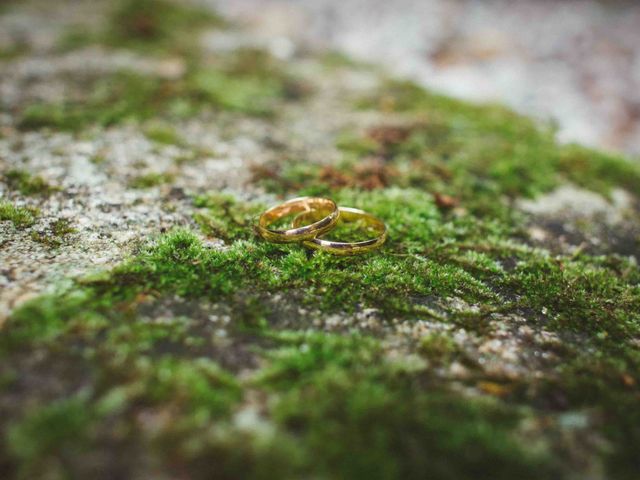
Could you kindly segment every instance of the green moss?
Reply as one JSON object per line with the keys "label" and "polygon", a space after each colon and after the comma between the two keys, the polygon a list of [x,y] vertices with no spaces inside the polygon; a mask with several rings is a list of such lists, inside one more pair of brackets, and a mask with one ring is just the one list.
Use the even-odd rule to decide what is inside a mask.
{"label": "green moss", "polygon": [[364,105],[378,108],[378,102],[390,102],[390,108],[408,113],[410,122],[378,125],[363,132],[345,131],[336,135],[336,145],[343,154],[342,161],[330,167],[310,164],[292,160],[261,168],[254,172],[255,180],[271,192],[290,195],[303,193],[335,196],[341,189],[355,187],[366,190],[392,187],[415,188],[433,193],[437,199],[447,198],[451,204],[471,212],[482,218],[500,218],[511,222],[515,217],[508,204],[509,199],[532,196],[552,189],[568,181],[606,195],[614,188],[626,188],[632,193],[640,182],[640,168],[625,159],[574,146],[557,146],[552,130],[538,125],[503,108],[494,106],[475,106],[434,95],[413,84],[391,83]]}
{"label": "green moss", "polygon": [[[300,99],[308,93],[309,86],[292,75],[286,65],[261,49],[242,49],[214,55],[203,53],[197,41],[199,30],[209,26],[221,26],[225,23],[213,12],[167,0],[120,0],[115,7],[106,33],[93,34],[74,28],[61,41],[61,48],[74,48],[94,41],[117,47],[137,48],[166,56],[179,54],[185,60],[186,74],[180,79],[164,79],[125,71],[106,76],[84,79],[74,91],[74,96],[55,103],[36,103],[24,106],[18,114],[20,128],[33,129],[48,127],[70,131],[76,131],[95,125],[104,127],[128,121],[142,121],[152,118],[165,121],[192,116],[204,108],[210,107],[261,116],[274,114],[277,101]],[[161,121],[148,131],[150,138],[161,143],[175,143],[179,140],[165,125],[159,130]]]}
{"label": "green moss", "polygon": [[275,389],[281,395],[273,408],[273,416],[281,426],[294,432],[299,438],[307,460],[307,468],[330,478],[475,478],[490,470],[492,478],[552,478],[559,473],[544,450],[529,448],[512,434],[522,414],[489,401],[457,398],[439,388],[423,390],[414,383],[415,377],[403,369],[402,365],[386,362],[379,344],[372,340],[355,336],[339,336],[319,334],[294,334],[283,337],[287,345],[268,354],[273,363],[258,380],[269,389]]}
{"label": "green moss", "polygon": [[371,70],[375,68],[373,65],[359,61],[337,50],[331,50],[321,54],[323,55],[319,59],[323,66],[329,69],[335,70],[343,68],[352,70],[357,69]]}
{"label": "green moss", "polygon": [[233,404],[240,400],[240,390],[235,378],[223,370],[215,363],[205,358],[200,358],[188,361],[183,361],[168,356],[154,361],[139,359],[136,365],[137,373],[145,380],[144,394],[151,401],[155,403],[171,403],[176,408],[182,408],[187,415],[197,417],[202,422],[227,412]]}
{"label": "green moss", "polygon": [[[602,258],[585,256],[577,260],[553,260],[543,251],[533,250],[510,239],[518,229],[498,222],[481,221],[470,215],[448,217],[440,212],[432,197],[418,190],[389,190],[366,193],[342,190],[336,198],[340,204],[364,208],[388,222],[389,239],[382,252],[375,255],[345,259],[319,253],[311,254],[299,246],[272,245],[257,239],[252,227],[263,205],[238,202],[225,194],[196,198],[196,205],[203,210],[195,216],[205,233],[230,243],[230,248],[224,251],[208,250],[189,232],[179,231],[162,240],[155,248],[145,251],[137,260],[116,270],[112,282],[128,284],[133,280],[139,290],[170,288],[180,294],[219,298],[250,287],[255,293],[291,290],[302,292],[305,301],[328,310],[343,309],[354,310],[364,306],[376,306],[388,315],[407,314],[431,316],[434,312],[420,300],[433,295],[440,297],[457,296],[471,303],[482,301],[488,310],[518,313],[524,309],[547,310],[550,321],[547,326],[560,331],[579,331],[595,341],[605,334],[615,341],[632,338],[639,330],[636,312],[639,299],[638,288],[618,273],[620,266],[603,264]],[[504,270],[500,263],[515,260],[516,269]]]}
{"label": "green moss", "polygon": [[76,232],[76,231],[71,222],[67,219],[57,219],[48,225],[47,229],[40,231],[35,231],[31,233],[31,239],[52,248],[56,248],[61,246],[68,240],[68,236]]}
{"label": "green moss", "polygon": [[[218,295],[251,286],[255,291],[266,290],[302,289],[308,301],[329,309],[337,308],[354,309],[363,304],[382,308],[390,313],[423,311],[419,299],[430,294],[442,297],[457,295],[474,304],[481,299],[486,305],[517,312],[524,308],[547,308],[554,317],[553,326],[559,330],[578,329],[584,332],[586,324],[594,322],[588,332],[595,340],[600,332],[597,323],[614,336],[628,337],[638,331],[633,312],[638,302],[637,288],[618,276],[614,266],[603,266],[600,259],[587,257],[578,261],[554,261],[545,253],[509,242],[509,236],[517,232],[512,227],[480,221],[471,216],[448,218],[442,216],[430,195],[410,190],[389,190],[367,193],[344,190],[336,198],[340,204],[364,208],[388,222],[389,240],[382,253],[372,256],[341,259],[320,253],[309,255],[302,247],[273,245],[259,241],[251,228],[263,206],[242,203],[220,195],[197,198],[196,205],[206,210],[195,217],[206,233],[231,243],[231,248],[223,252],[205,250],[188,232],[177,232],[129,267],[150,281],[171,285],[179,291]],[[499,263],[515,257],[520,262],[514,271],[504,271]],[[502,299],[505,292],[518,292],[518,299],[505,304]],[[346,283],[352,286],[348,292],[343,289]],[[175,262],[176,257],[183,260],[179,267]],[[207,277],[207,283],[198,279]]]}
{"label": "green moss", "polygon": [[15,59],[20,57],[28,53],[31,49],[28,44],[24,43],[17,43],[7,47],[0,48],[0,61],[7,61]]}
{"label": "green moss", "polygon": [[240,49],[218,61],[214,67],[205,67],[195,72],[189,79],[190,86],[196,95],[202,99],[226,110],[236,111],[261,116],[274,114],[274,108],[276,101],[289,100],[297,100],[303,97],[308,93],[309,87],[288,72],[284,64],[273,57],[264,50],[256,49]]}
{"label": "green moss", "polygon": [[[609,415],[614,401],[623,396],[638,361],[627,345],[640,332],[637,317],[638,288],[615,272],[625,272],[625,265],[585,256],[561,266],[544,252],[508,242],[510,228],[490,227],[472,218],[445,218],[429,195],[408,189],[367,192],[341,191],[340,203],[363,206],[388,221],[392,237],[386,249],[374,256],[346,259],[308,253],[298,246],[275,246],[253,238],[248,223],[254,207],[220,194],[198,198],[195,204],[216,217],[230,247],[220,250],[205,248],[193,233],[182,230],[172,232],[108,274],[83,280],[62,294],[31,302],[15,312],[0,344],[5,364],[25,349],[80,344],[83,361],[97,362],[107,375],[110,393],[99,407],[121,413],[137,404],[172,405],[177,426],[163,431],[158,448],[177,451],[190,470],[195,460],[236,451],[223,465],[233,471],[243,470],[233,458],[251,459],[250,476],[269,465],[268,455],[288,475],[312,474],[337,478],[422,478],[429,472],[435,478],[477,478],[478,472],[490,472],[496,478],[562,478],[546,436],[534,449],[518,432],[522,421],[538,421],[543,413],[533,410],[560,391],[568,398],[564,408],[597,408]],[[546,328],[561,332],[580,332],[581,341],[606,359],[598,371],[593,363],[580,366],[571,348],[557,352],[569,370],[560,378],[570,378],[580,368],[591,368],[580,383],[541,385],[534,381],[517,388],[511,404],[496,400],[460,397],[429,372],[388,361],[380,343],[368,337],[273,331],[277,316],[262,300],[267,293],[291,292],[311,306],[337,311],[376,306],[382,315],[406,318],[433,318],[428,299],[458,296],[477,303],[480,298],[485,312],[520,313],[525,308],[547,313]],[[168,295],[232,303],[232,335],[248,335],[264,366],[243,386],[216,365],[198,358],[205,351],[216,352],[214,335],[202,333],[204,326],[198,315],[150,324],[139,315]],[[207,437],[202,429],[212,417],[227,416],[247,388],[273,395],[266,412],[275,429],[262,444],[253,436],[238,445],[236,431],[224,439]],[[460,351],[446,334],[431,334],[421,340],[417,350],[438,368],[460,358]],[[455,309],[439,315],[439,320],[462,324],[482,335],[482,308],[472,320]],[[634,437],[633,429],[621,429],[622,418],[610,417],[615,424],[601,431],[614,442],[625,442]],[[621,447],[615,457],[616,471],[628,469],[634,458]],[[500,261],[516,257],[516,269],[502,269]],[[272,450],[273,442],[282,442],[291,456]],[[472,383],[493,380],[478,372],[471,378]],[[610,381],[618,385],[605,395]]]}
{"label": "green moss", "polygon": [[12,317],[16,327],[12,329],[0,340],[0,350],[5,352],[24,344],[35,343],[57,337],[68,325],[67,320],[79,314],[83,308],[89,305],[90,292],[80,289],[74,292],[60,297],[56,296],[45,296],[35,301],[25,303],[21,308],[16,311]]}
{"label": "green moss", "polygon": [[70,445],[79,446],[86,437],[91,415],[87,395],[81,394],[56,401],[49,405],[34,409],[30,412],[18,423],[12,425],[9,429],[6,439],[11,454],[26,463],[42,462],[45,456],[53,450],[62,450]]}
{"label": "green moss", "polygon": [[280,332],[272,336],[281,345],[277,349],[268,351],[268,356],[270,363],[253,381],[271,388],[282,390],[313,384],[313,375],[326,370],[354,369],[365,370],[373,364],[382,361],[383,353],[378,342],[370,338],[356,335],[341,336],[318,333]]}
{"label": "green moss", "polygon": [[11,169],[3,174],[3,180],[10,188],[18,191],[24,195],[47,195],[60,189],[52,186],[41,177],[31,175],[28,171],[17,169]]}
{"label": "green moss", "polygon": [[119,0],[113,9],[107,30],[104,36],[104,40],[108,45],[149,50],[160,50],[164,52],[173,50],[182,51],[193,49],[194,34],[205,27],[219,27],[225,24],[223,20],[211,10],[207,10],[169,0]]}
{"label": "green moss", "polygon": [[89,158],[89,161],[93,164],[98,166],[103,164],[106,162],[107,158],[102,154],[96,154]]}
{"label": "green moss", "polygon": [[253,227],[257,218],[264,209],[262,205],[257,205],[245,202],[239,202],[232,195],[218,194],[210,194],[205,196],[199,196],[194,199],[194,206],[204,210],[196,214],[194,218],[205,235],[222,239],[226,241],[254,238]]}
{"label": "green moss", "polygon": [[[205,250],[193,236],[185,232],[176,232],[140,262],[129,266],[130,272],[157,283],[158,288],[171,285],[176,291],[213,295],[228,294],[250,286],[256,293],[263,289],[276,290],[304,288],[307,301],[331,309],[353,310],[363,303],[387,308],[390,312],[420,309],[406,300],[407,296],[437,294],[448,295],[457,294],[470,299],[491,297],[493,293],[460,268],[414,257],[372,256],[366,259],[339,259],[323,254],[314,255],[310,260],[300,247],[283,247],[269,245],[259,241],[236,241],[229,250],[222,252]],[[345,283],[352,285],[349,291],[344,290]],[[199,280],[206,276],[208,280],[204,283]],[[175,262],[178,258],[181,263],[179,267]],[[379,283],[384,278],[385,284]]]}
{"label": "green moss", "polygon": [[167,104],[173,90],[166,81],[155,78],[142,76],[132,73],[123,72],[111,76],[98,78],[81,100],[63,102],[56,104],[41,103],[27,106],[22,113],[20,124],[21,128],[32,129],[51,127],[62,130],[76,131],[91,125],[108,126],[129,120],[144,120],[159,113]]}
{"label": "green moss", "polygon": [[25,228],[34,225],[37,213],[34,209],[16,206],[7,201],[0,200],[0,221],[11,221],[16,228]]}
{"label": "green moss", "polygon": [[198,55],[198,43],[199,33],[206,28],[224,28],[228,23],[210,8],[200,8],[194,4],[189,5],[175,0],[118,0],[108,5],[110,10],[104,16],[106,22],[91,29],[84,25],[73,25],[63,32],[57,42],[57,50],[64,52],[98,44],[118,48],[126,48],[140,51],[145,54],[151,54],[165,57],[180,55],[195,59]]}
{"label": "green moss", "polygon": [[356,157],[376,154],[379,146],[375,140],[358,134],[358,133],[349,130],[340,133],[336,139],[336,147],[344,152],[353,153]]}
{"label": "green moss", "polygon": [[145,128],[145,135],[154,142],[164,145],[173,145],[180,146],[184,145],[184,141],[176,131],[174,128],[167,124],[163,123],[153,123]]}
{"label": "green moss", "polygon": [[268,115],[271,111],[270,106],[280,95],[279,85],[274,82],[266,82],[257,78],[237,78],[216,70],[207,70],[196,73],[192,80],[194,88],[204,99],[227,110],[236,111],[259,115]]}
{"label": "green moss", "polygon": [[567,179],[581,186],[606,195],[614,188],[624,188],[631,192],[635,192],[640,184],[640,169],[637,164],[619,156],[598,152],[576,145],[571,145],[561,150],[559,161],[559,168]]}
{"label": "green moss", "polygon": [[569,329],[577,333],[608,337],[615,341],[634,338],[640,331],[640,291],[637,286],[628,284],[606,269],[577,262],[555,259],[533,259],[520,265],[507,280],[516,290],[524,293],[519,303],[539,311],[545,307],[555,313],[552,317],[552,324],[560,329]]}
{"label": "green moss", "polygon": [[419,351],[429,359],[437,363],[449,363],[451,358],[459,349],[453,339],[447,333],[432,333],[420,338]]}
{"label": "green moss", "polygon": [[[213,65],[201,66],[197,63],[192,64],[184,79],[170,80],[123,71],[111,75],[88,79],[78,90],[73,99],[66,99],[56,103],[35,103],[27,105],[19,113],[19,126],[23,129],[53,128],[68,131],[76,131],[93,126],[105,127],[129,121],[139,122],[155,118],[157,125],[191,116],[206,108],[226,110],[261,116],[275,114],[274,107],[278,101],[299,99],[308,93],[306,87],[288,73],[284,65],[278,62],[265,52],[258,49],[254,60],[246,60],[244,51],[232,52],[221,58]],[[179,139],[167,137],[167,127],[161,132],[150,126],[150,134],[165,141]]]}
{"label": "green moss", "polygon": [[143,175],[130,179],[129,183],[130,188],[144,189],[149,188],[169,183],[174,179],[173,175],[165,173],[150,173]]}
{"label": "green moss", "polygon": [[[542,126],[503,107],[494,105],[474,105],[431,93],[412,82],[390,81],[371,97],[360,100],[359,107],[405,112],[419,116],[419,121],[406,136],[392,137],[382,135],[381,154],[388,156],[405,175],[400,175],[400,183],[419,182],[427,187],[446,193],[460,195],[471,202],[472,196],[487,195],[531,196],[549,190],[567,180],[602,193],[608,193],[613,187],[623,187],[633,192],[640,180],[640,168],[624,159],[575,146],[557,147],[552,128]],[[418,156],[421,160],[412,163],[413,169],[407,167],[407,159]],[[446,176],[450,176],[448,189]],[[416,166],[420,172],[415,175]]]}
{"label": "green moss", "polygon": [[96,34],[84,26],[74,26],[67,29],[58,39],[56,43],[56,49],[61,52],[67,52],[86,47],[98,42],[99,38]]}

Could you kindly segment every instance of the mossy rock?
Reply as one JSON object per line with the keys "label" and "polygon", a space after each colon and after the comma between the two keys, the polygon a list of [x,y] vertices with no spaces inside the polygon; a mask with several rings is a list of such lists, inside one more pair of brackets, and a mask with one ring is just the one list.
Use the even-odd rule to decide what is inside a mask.
{"label": "mossy rock", "polygon": [[[229,22],[174,1],[120,2],[96,35],[66,43],[66,56],[79,52],[90,43],[165,60],[179,54],[186,68],[176,79],[128,70],[90,76],[72,95],[57,102],[29,99],[9,112],[19,141],[0,138],[11,164],[0,179],[8,197],[0,202],[0,248],[10,247],[27,268],[36,254],[64,262],[80,250],[100,256],[97,239],[118,240],[107,228],[117,218],[131,218],[124,232],[135,239],[123,247],[124,260],[56,281],[49,291],[13,306],[0,334],[0,470],[3,478],[162,478],[511,479],[636,478],[640,465],[640,280],[638,243],[640,167],[623,157],[556,142],[554,130],[500,106],[471,104],[435,94],[339,56],[312,53],[285,61],[253,45],[211,52],[201,48],[193,31],[227,28],[241,36]],[[341,205],[364,209],[387,222],[390,237],[381,249],[360,257],[336,257],[295,245],[269,244],[254,232],[255,219],[271,203],[302,194],[328,195]],[[537,201],[560,187],[592,192],[612,218],[587,214],[543,219],[521,207],[523,201]],[[75,158],[101,180],[77,186],[75,177],[44,181]],[[336,87],[335,76],[345,72],[370,75],[376,87],[364,90]],[[220,191],[202,186],[205,175],[224,177],[233,186]],[[573,230],[577,242],[554,237],[553,221]],[[333,235],[357,239],[363,229],[343,224]],[[608,234],[618,225],[628,238],[623,252]],[[0,270],[0,279],[21,273],[12,267]],[[37,154],[62,149],[39,163]],[[66,85],[78,86],[78,78],[65,78]],[[91,229],[105,215],[107,226]]]}

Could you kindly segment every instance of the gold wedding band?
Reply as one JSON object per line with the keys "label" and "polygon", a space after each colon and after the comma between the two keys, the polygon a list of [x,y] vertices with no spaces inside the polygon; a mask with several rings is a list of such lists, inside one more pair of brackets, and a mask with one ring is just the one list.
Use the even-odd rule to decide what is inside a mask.
{"label": "gold wedding band", "polygon": [[[327,232],[333,228],[337,222],[340,214],[336,203],[329,199],[314,197],[298,197],[290,200],[269,209],[260,216],[257,227],[259,234],[268,241],[276,243],[287,243],[304,241],[314,238]],[[315,222],[305,225],[302,219],[290,229],[284,230],[269,229],[268,227],[282,218],[295,213],[302,215],[309,213],[320,214],[326,215]]]}
{"label": "gold wedding band", "polygon": [[[383,221],[372,215],[362,210],[346,207],[339,207],[340,217],[340,221],[352,222],[363,220],[367,226],[374,230],[377,236],[366,240],[355,242],[343,242],[328,240],[324,240],[316,237],[303,242],[305,246],[338,255],[353,255],[365,253],[380,247],[385,241],[387,237],[387,231],[386,226]],[[293,226],[296,227],[312,219],[315,212],[312,211],[308,212],[304,212],[295,217],[293,221]]]}

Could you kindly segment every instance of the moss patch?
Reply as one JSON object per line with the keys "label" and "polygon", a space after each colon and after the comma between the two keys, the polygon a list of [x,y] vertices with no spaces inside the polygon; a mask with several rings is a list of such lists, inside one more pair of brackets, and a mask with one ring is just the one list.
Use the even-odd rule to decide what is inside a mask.
{"label": "moss patch", "polygon": [[164,56],[168,54],[177,55],[191,55],[196,47],[198,35],[204,28],[222,28],[227,23],[211,9],[200,8],[196,5],[189,2],[180,2],[173,0],[118,0],[108,4],[110,8],[105,13],[105,22],[96,29],[91,30],[82,25],[74,25],[62,34],[57,43],[58,51],[68,51],[94,44],[101,44],[109,47],[134,49],[149,54]]}
{"label": "moss patch", "polygon": [[[18,312],[0,347],[4,370],[18,368],[13,362],[27,349],[45,350],[80,344],[95,346],[73,350],[72,361],[92,365],[97,374],[86,379],[81,396],[51,402],[43,392],[38,407],[33,407],[7,429],[8,461],[24,472],[37,475],[53,465],[66,475],[92,471],[78,453],[118,442],[116,426],[143,436],[145,427],[134,420],[141,415],[169,414],[169,424],[157,418],[151,445],[161,457],[170,453],[172,460],[168,468],[188,471],[198,479],[198,465],[214,457],[224,471],[243,472],[251,478],[261,478],[260,473],[275,468],[288,478],[311,474],[345,478],[422,478],[428,470],[436,478],[474,478],[490,465],[502,465],[494,477],[552,478],[559,471],[546,447],[526,448],[516,429],[526,414],[491,400],[462,399],[441,386],[423,384],[425,372],[409,370],[400,362],[388,362],[379,343],[367,337],[272,331],[266,326],[251,329],[255,349],[267,364],[241,384],[212,361],[199,355],[216,347],[214,337],[204,335],[206,326],[195,317],[148,323],[130,322],[151,300],[137,289],[122,291],[123,278],[85,280],[83,295],[77,290],[60,297],[31,303]],[[269,428],[258,425],[241,427],[229,417],[232,405],[238,407],[243,389],[268,396]],[[175,233],[161,249],[179,263],[192,263],[178,252],[188,248],[184,234]],[[5,388],[16,388],[17,376]],[[213,431],[208,427],[215,418],[218,428]],[[130,457],[135,463],[139,454],[132,450]],[[336,434],[348,441],[335,443]],[[68,377],[59,377],[63,389]],[[63,429],[58,423],[68,417]],[[459,451],[470,452],[460,459]]]}
{"label": "moss patch", "polygon": [[[432,195],[413,189],[385,189],[368,192],[341,189],[336,196],[339,203],[365,208],[389,222],[390,240],[381,253],[349,260],[306,251],[298,246],[273,246],[254,237],[250,220],[265,206],[238,201],[223,194],[197,198],[198,220],[206,234],[224,239],[230,246],[222,250],[208,249],[190,231],[174,231],[107,276],[86,279],[61,297],[26,306],[15,314],[2,346],[9,359],[20,350],[80,340],[92,346],[94,338],[108,337],[106,358],[89,348],[91,358],[135,359],[140,356],[154,356],[168,349],[178,358],[216,349],[212,336],[192,335],[204,327],[196,314],[176,330],[127,321],[138,316],[142,306],[162,301],[166,294],[230,303],[232,337],[251,335],[254,351],[266,364],[239,389],[275,396],[267,412],[271,429],[267,443],[252,453],[242,448],[235,452],[260,472],[271,458],[283,472],[312,473],[341,478],[422,478],[428,468],[438,478],[471,478],[474,472],[491,470],[495,477],[563,478],[565,469],[577,468],[560,461],[563,444],[538,432],[533,450],[524,447],[521,422],[544,423],[549,411],[571,412],[577,408],[600,412],[608,421],[594,428],[616,445],[614,454],[601,453],[611,472],[630,472],[634,467],[633,447],[638,432],[615,413],[619,404],[635,403],[640,363],[632,345],[640,330],[640,295],[638,270],[626,259],[582,255],[577,258],[551,257],[547,252],[530,248],[517,240],[517,218],[505,223],[443,212]],[[552,348],[556,373],[540,381],[534,378],[502,379],[488,375],[468,360],[446,332],[426,336],[414,347],[436,370],[463,359],[472,371],[465,382],[495,399],[460,397],[434,372],[386,361],[382,346],[371,338],[278,331],[274,308],[261,300],[266,294],[293,292],[304,304],[330,312],[355,311],[374,306],[384,318],[434,319],[484,335],[491,315],[526,315],[528,325],[556,332],[566,341],[563,349]],[[239,445],[208,437],[199,439],[191,457],[179,457],[187,469],[196,468],[192,460]],[[448,307],[444,302],[435,310],[428,299],[456,297],[481,307],[469,310]],[[164,442],[182,452],[187,447],[181,430],[170,429]],[[263,446],[277,443],[287,446],[287,455]],[[497,473],[488,466],[498,464],[504,469]],[[348,442],[330,442],[337,434]],[[222,462],[233,471],[243,467]],[[176,401],[167,390],[167,401]],[[460,457],[462,451],[476,454]]]}
{"label": "moss patch", "polygon": [[119,0],[112,11],[108,26],[102,40],[112,46],[133,48],[160,51],[164,53],[171,51],[184,52],[193,48],[194,34],[206,27],[221,27],[225,22],[211,10],[198,8],[192,5],[168,0]]}
{"label": "moss patch", "polygon": [[34,225],[37,213],[34,209],[23,207],[18,207],[7,201],[0,200],[0,221],[11,221],[16,228],[25,228]]}
{"label": "moss patch", "polygon": [[[177,2],[165,0],[122,0],[117,3],[103,32],[96,34],[74,27],[61,38],[59,48],[65,51],[92,43],[100,43],[108,47],[124,47],[184,61],[186,72],[178,78],[165,79],[127,71],[116,72],[109,75],[82,79],[77,85],[72,96],[55,103],[35,102],[22,106],[18,113],[18,125],[24,129],[37,129],[47,127],[69,131],[77,131],[92,126],[108,126],[128,121],[140,122],[153,118],[169,121],[192,116],[205,109],[232,111],[257,116],[271,116],[275,114],[277,104],[284,100],[299,100],[310,92],[309,85],[292,74],[284,63],[276,59],[264,50],[256,48],[242,48],[232,51],[213,54],[204,52],[197,41],[202,28],[223,26],[224,22],[215,13]],[[158,126],[162,121],[149,128],[148,136],[159,143],[175,143],[178,139],[170,135],[165,125],[160,133]]]}
{"label": "moss patch", "polygon": [[[40,462],[51,450],[58,449],[63,450],[71,444],[78,443],[86,440],[88,426],[90,422],[89,406],[87,402],[87,395],[82,395],[60,400],[49,405],[38,408],[27,414],[21,422],[12,425],[8,431],[7,440],[13,455],[30,464]],[[27,474],[29,469],[25,469],[21,474]]]}
{"label": "moss patch", "polygon": [[107,126],[126,121],[147,119],[157,114],[169,101],[173,88],[166,82],[159,79],[124,72],[95,80],[83,99],[72,101],[68,101],[55,104],[39,103],[29,105],[22,112],[20,123],[21,128],[32,129],[50,127],[62,130],[76,131],[91,125]]}
{"label": "moss patch", "polygon": [[60,189],[52,186],[41,177],[32,175],[25,170],[15,169],[11,169],[3,174],[3,180],[10,188],[18,191],[24,195],[47,195]]}
{"label": "moss patch", "polygon": [[191,82],[194,91],[205,100],[227,110],[238,111],[256,115],[270,115],[274,113],[273,108],[275,100],[299,100],[309,93],[310,86],[288,73],[281,63],[263,50],[257,49],[240,49],[230,56],[219,61],[212,67],[205,67],[194,73]]}
{"label": "moss patch", "polygon": [[196,197],[193,205],[203,210],[195,214],[195,219],[201,228],[203,233],[210,237],[219,238],[226,241],[255,238],[253,227],[257,218],[264,209],[262,205],[237,201],[232,195],[218,194],[211,194]]}
{"label": "moss patch", "polygon": [[[267,411],[273,425],[267,441],[288,445],[290,459],[267,448],[237,451],[232,458],[252,458],[252,465],[260,471],[273,453],[281,471],[313,473],[341,478],[422,478],[427,470],[437,478],[472,478],[479,471],[492,471],[494,477],[556,478],[563,470],[551,452],[555,442],[541,438],[533,451],[514,441],[524,418],[537,423],[546,411],[541,406],[560,391],[564,399],[563,410],[589,407],[609,416],[612,422],[624,421],[612,414],[615,403],[637,388],[638,359],[629,343],[639,334],[637,279],[620,278],[620,264],[609,264],[599,257],[576,260],[553,273],[554,260],[545,253],[509,241],[508,230],[479,224],[471,217],[459,219],[444,218],[430,195],[410,190],[384,190],[369,193],[342,191],[339,202],[367,208],[390,222],[391,240],[382,253],[350,260],[309,253],[300,247],[271,245],[254,238],[242,221],[252,215],[252,206],[219,195],[196,200],[200,207],[214,213],[230,247],[223,250],[207,249],[190,231],[175,231],[106,276],[85,279],[63,294],[31,303],[15,313],[1,342],[5,368],[18,368],[19,352],[79,344],[78,356],[104,372],[107,390],[122,392],[120,411],[126,411],[142,401],[173,406],[172,426],[162,430],[158,441],[162,447],[179,452],[175,460],[186,469],[197,468],[198,460],[215,452],[229,452],[228,437],[209,436],[201,427],[211,415],[228,415],[230,405],[238,403],[242,389],[277,395]],[[462,398],[431,374],[386,361],[380,345],[374,339],[273,331],[270,307],[259,300],[267,292],[301,291],[305,303],[331,311],[355,310],[373,305],[388,317],[433,318],[422,298],[458,296],[484,305],[476,314],[451,309],[439,318],[483,333],[482,319],[491,312],[518,313],[526,309],[545,310],[546,327],[569,336],[579,334],[578,348],[593,349],[613,363],[603,365],[583,382],[541,384],[524,378],[511,389],[506,401]],[[216,337],[199,314],[162,323],[140,321],[144,307],[161,301],[167,294],[232,303],[231,338],[247,337],[266,364],[245,384],[237,387],[229,374],[208,363],[202,378],[199,363],[185,360],[208,352],[217,358]],[[447,336],[431,336],[418,348],[435,365],[447,365],[457,353]],[[608,424],[601,432],[613,442],[627,443],[634,438],[634,430]],[[580,368],[572,349],[567,349],[558,360],[568,368]],[[605,381],[607,395],[583,396],[578,392],[595,387]],[[471,383],[495,381],[475,369]],[[516,257],[517,268],[505,270],[500,262]],[[622,449],[612,462],[634,462]],[[615,371],[619,383],[605,380]],[[336,433],[349,441],[333,443]],[[253,432],[247,446],[259,441]],[[545,278],[544,289],[533,273]],[[488,466],[500,464],[499,473]],[[463,245],[474,246],[471,254]],[[423,245],[432,245],[428,255]],[[461,457],[459,452],[477,452]]]}
{"label": "moss patch", "polygon": [[[258,116],[273,115],[276,102],[286,100],[298,100],[308,93],[306,85],[287,72],[283,65],[261,50],[242,50],[227,54],[207,65],[193,64],[183,79],[171,80],[124,71],[97,78],[90,78],[77,88],[79,93],[74,97],[57,103],[34,103],[25,106],[20,113],[19,126],[23,129],[36,129],[46,127],[69,131],[77,131],[92,126],[108,126],[129,121],[139,122],[153,118],[168,121],[191,116],[206,108],[233,111]],[[166,126],[161,133],[157,127],[163,122],[156,122],[156,127],[150,127],[150,136],[173,141],[177,138],[168,139]],[[246,60],[248,54],[252,59]]]}
{"label": "moss patch", "polygon": [[132,188],[142,189],[149,188],[169,183],[174,179],[173,175],[165,173],[151,173],[143,175],[134,178],[129,181],[129,186]]}
{"label": "moss patch", "polygon": [[345,131],[336,136],[336,145],[343,153],[342,162],[331,166],[316,166],[293,161],[262,167],[255,172],[255,178],[271,191],[290,194],[301,192],[329,194],[338,189],[355,187],[368,190],[393,186],[421,188],[477,214],[503,215],[504,198],[531,196],[548,191],[568,181],[606,195],[615,187],[623,187],[633,193],[640,182],[640,167],[623,158],[596,152],[577,146],[557,146],[552,129],[539,126],[531,120],[499,106],[477,106],[433,94],[412,83],[392,81],[374,94],[359,101],[358,107],[406,113],[408,119],[399,123],[378,125],[363,132]]}
{"label": "moss patch", "polygon": [[71,222],[67,219],[57,219],[49,224],[46,229],[32,232],[31,237],[32,240],[52,248],[59,247],[68,241],[68,236],[76,232],[76,231]]}
{"label": "moss patch", "polygon": [[28,44],[18,42],[13,45],[1,48],[0,49],[0,61],[9,61],[20,57],[29,53],[31,49]]}
{"label": "moss patch", "polygon": [[145,128],[145,135],[152,141],[162,145],[171,145],[182,146],[184,145],[184,141],[176,131],[176,130],[166,123],[152,123]]}
{"label": "moss patch", "polygon": [[[298,432],[313,470],[333,478],[474,478],[480,472],[490,471],[490,465],[502,466],[491,475],[498,478],[514,475],[525,478],[551,478],[559,472],[542,449],[524,449],[512,432],[521,418],[515,411],[490,401],[462,399],[433,386],[424,390],[416,385],[417,378],[399,364],[387,363],[378,344],[366,338],[313,334],[285,335],[288,345],[268,354],[274,361],[260,380],[267,388],[281,392],[283,398],[276,405],[273,413],[279,424]],[[458,461],[450,462],[454,454]]]}

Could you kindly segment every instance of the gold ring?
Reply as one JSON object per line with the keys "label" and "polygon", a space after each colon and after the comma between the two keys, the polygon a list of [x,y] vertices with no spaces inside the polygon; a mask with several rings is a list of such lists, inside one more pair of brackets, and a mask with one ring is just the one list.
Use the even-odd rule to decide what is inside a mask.
{"label": "gold ring", "polygon": [[[257,227],[259,234],[268,241],[276,243],[285,243],[298,242],[311,239],[332,229],[336,224],[340,214],[336,203],[331,200],[317,197],[298,197],[290,200],[269,209],[260,216]],[[302,215],[324,213],[324,217],[312,223],[305,225],[300,221],[292,229],[284,230],[269,229],[268,227],[282,218],[295,213]]]}
{"label": "gold ring", "polygon": [[[342,242],[315,238],[303,242],[305,246],[338,255],[353,255],[365,253],[380,247],[385,241],[387,237],[387,228],[383,221],[372,215],[358,209],[346,207],[339,207],[340,221],[355,222],[362,220],[372,230],[376,232],[376,237],[361,241],[353,242]],[[311,219],[314,212],[304,212],[295,217],[293,221],[293,226],[296,227]]]}

